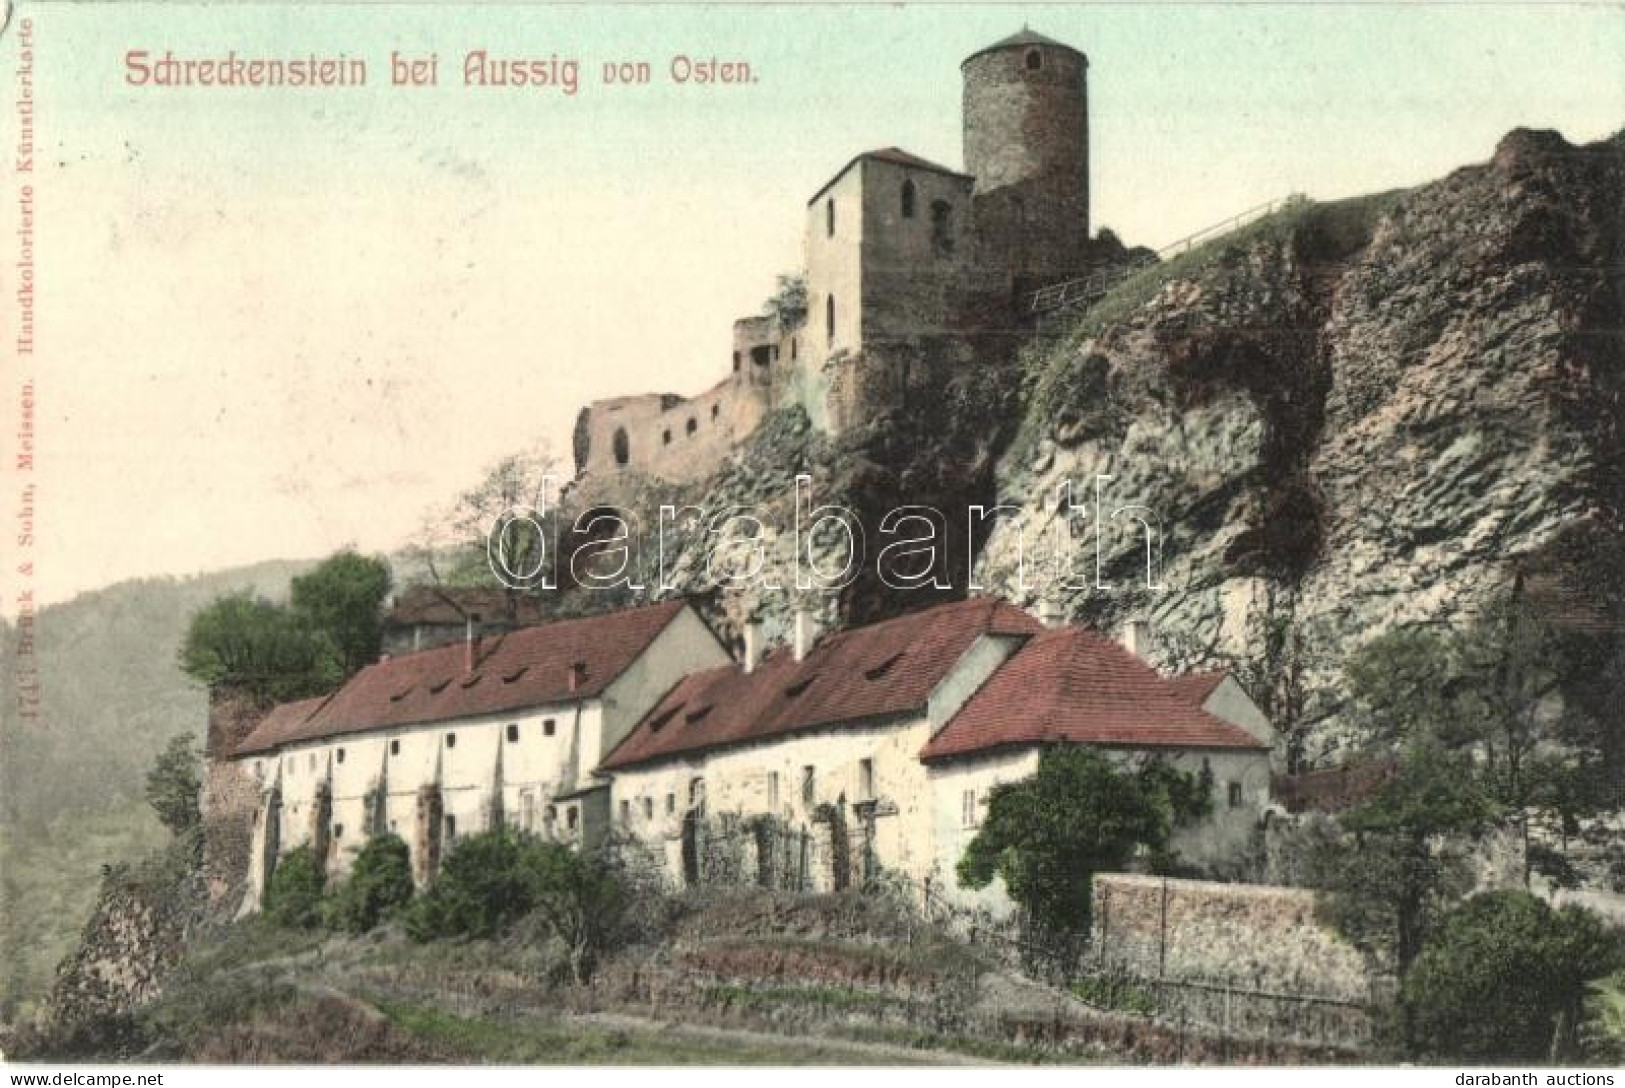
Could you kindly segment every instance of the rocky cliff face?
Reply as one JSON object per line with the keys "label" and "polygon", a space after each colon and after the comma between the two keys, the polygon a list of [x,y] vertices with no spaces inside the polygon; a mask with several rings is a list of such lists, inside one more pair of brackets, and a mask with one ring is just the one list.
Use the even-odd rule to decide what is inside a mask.
{"label": "rocky cliff face", "polygon": [[[1152,618],[1165,665],[1247,665],[1264,688],[1296,688],[1311,729],[1302,756],[1313,762],[1336,751],[1337,673],[1347,651],[1396,624],[1463,621],[1521,570],[1552,571],[1602,613],[1618,607],[1620,587],[1604,584],[1618,563],[1625,502],[1621,431],[1625,421],[1625,136],[1577,149],[1554,133],[1515,130],[1490,160],[1413,191],[1330,205],[1303,204],[1130,282],[1036,357],[1034,388],[1023,434],[999,468],[1000,499],[1022,509],[995,533],[980,557],[982,580],[1020,600],[1061,599],[1073,616],[1109,626],[1138,613]],[[1069,478],[1085,489],[1097,474],[1108,474],[1106,513],[1128,502],[1149,507],[1163,530],[1158,592],[1143,589],[1143,538],[1125,518],[1104,534],[1102,566],[1113,589],[1068,590],[1054,570],[1029,570],[1018,586],[1020,531],[1056,524],[1055,490]],[[1093,538],[1075,541],[1091,565]]]}
{"label": "rocky cliff face", "polygon": [[[983,348],[983,361],[960,381],[831,443],[792,411],[771,419],[711,481],[681,490],[633,477],[585,482],[570,498],[576,510],[603,503],[653,519],[656,500],[751,508],[762,517],[761,552],[773,570],[793,568],[794,475],[813,477],[813,501],[852,508],[868,530],[868,567],[850,587],[818,598],[828,621],[861,622],[977,588],[1026,604],[1059,603],[1072,618],[1112,630],[1131,617],[1153,620],[1155,654],[1167,668],[1232,667],[1275,717],[1305,723],[1289,762],[1302,766],[1337,757],[1340,669],[1350,649],[1399,623],[1460,623],[1522,571],[1542,571],[1594,619],[1625,616],[1625,449],[1625,226],[1625,135],[1577,149],[1554,133],[1517,130],[1503,140],[1492,160],[1418,189],[1331,204],[1299,203],[1193,252],[1130,276],[1092,308],[1015,348],[1008,337]],[[722,541],[699,531],[667,535],[670,584],[706,595],[724,631],[754,614],[780,635],[795,593],[717,587]],[[891,590],[873,575],[884,514],[903,505],[931,505],[946,515],[939,569],[950,588],[932,593]],[[1067,515],[1059,497],[1070,482],[1073,502],[1092,505],[1096,476],[1106,476],[1097,563],[1096,523]],[[1153,590],[1145,589],[1146,535],[1124,506],[1142,506],[1159,531]],[[967,532],[967,506],[1003,506],[998,525]],[[841,543],[826,533],[813,552],[831,557]],[[621,603],[602,595],[578,608]],[[641,554],[654,552],[647,524]]]}

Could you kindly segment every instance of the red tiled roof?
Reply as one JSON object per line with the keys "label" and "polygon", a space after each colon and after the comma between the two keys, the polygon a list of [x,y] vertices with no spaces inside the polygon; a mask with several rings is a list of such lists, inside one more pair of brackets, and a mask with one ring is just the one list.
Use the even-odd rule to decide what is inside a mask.
{"label": "red tiled roof", "polygon": [[1243,730],[1192,705],[1168,681],[1121,646],[1097,632],[1079,628],[1044,630],[1004,664],[926,746],[921,759],[932,760],[1011,745],[1065,742],[1126,747],[1263,748],[1262,744]]}
{"label": "red tiled roof", "polygon": [[925,170],[953,177],[972,180],[971,176],[930,161],[899,148],[890,147],[863,152],[856,155],[827,180],[808,200],[809,206],[858,163],[868,158],[917,169]]}
{"label": "red tiled roof", "polygon": [[1042,627],[1023,611],[1001,601],[983,598],[943,605],[872,625],[833,634],[816,645],[799,664],[788,649],[778,649],[748,674],[735,664],[688,676],[663,698],[602,764],[606,771],[696,751],[787,734],[807,728],[918,711],[971,645],[982,635],[1030,635]]}
{"label": "red tiled roof", "polygon": [[1392,757],[1383,757],[1353,763],[1334,768],[1276,776],[1271,780],[1271,796],[1292,814],[1313,811],[1327,813],[1340,812],[1372,796],[1381,785],[1397,772],[1397,760]]}
{"label": "red tiled roof", "polygon": [[414,585],[407,587],[394,599],[385,620],[386,626],[397,627],[423,624],[462,626],[469,615],[478,615],[484,624],[534,624],[544,620],[541,600],[533,597],[510,598],[504,590],[475,587]]}
{"label": "red tiled roof", "polygon": [[[278,707],[236,747],[237,755],[266,750],[287,743],[388,727],[496,713],[597,695],[628,668],[686,604],[675,598],[659,604],[591,617],[555,621],[483,638],[472,671],[465,670],[465,645],[461,643],[400,656],[366,667],[318,707],[299,716],[300,703]],[[571,676],[577,662],[586,668],[575,690],[571,690]]]}
{"label": "red tiled roof", "polygon": [[1201,707],[1217,687],[1227,679],[1229,674],[1221,669],[1207,672],[1194,672],[1167,678],[1167,682],[1171,685],[1178,696],[1194,706]]}

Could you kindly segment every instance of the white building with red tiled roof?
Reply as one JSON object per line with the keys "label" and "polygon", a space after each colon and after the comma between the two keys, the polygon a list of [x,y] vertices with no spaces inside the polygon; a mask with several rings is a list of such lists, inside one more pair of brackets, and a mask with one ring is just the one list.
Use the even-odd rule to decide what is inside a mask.
{"label": "white building with red tiled roof", "polygon": [[679,600],[597,617],[558,621],[382,661],[361,671],[332,696],[277,706],[235,748],[234,757],[261,785],[249,884],[257,894],[281,853],[309,842],[339,875],[368,836],[393,831],[409,843],[418,882],[428,882],[456,837],[501,823],[560,841],[591,845],[612,837],[644,858],[672,884],[726,882],[828,891],[891,876],[965,906],[1002,912],[1011,906],[998,886],[976,894],[959,889],[953,873],[995,787],[1035,774],[1042,750],[1056,744],[1094,745],[1127,762],[1155,756],[1180,769],[1212,776],[1214,817],[1174,843],[1190,861],[1220,862],[1246,845],[1269,798],[1271,727],[1232,678],[1220,673],[1166,679],[1119,644],[1086,628],[1050,628],[1004,601],[978,597],[815,638],[801,625],[795,644],[735,662],[695,611]]}
{"label": "white building with red tiled roof", "polygon": [[334,874],[344,873],[361,845],[372,835],[394,831],[408,843],[419,883],[431,880],[441,854],[460,835],[489,828],[496,821],[567,841],[590,841],[604,830],[608,815],[607,783],[590,772],[679,679],[729,660],[729,654],[702,619],[684,602],[676,600],[596,617],[560,620],[381,661],[364,669],[330,696],[277,706],[234,748],[233,755],[263,790],[250,861],[250,905],[255,905],[276,857],[299,845],[312,844]]}
{"label": "white building with red tiled roof", "polygon": [[1032,776],[1046,746],[1090,744],[1126,762],[1153,757],[1213,780],[1213,818],[1180,833],[1175,845],[1193,862],[1223,862],[1245,849],[1268,801],[1271,735],[1268,724],[1234,680],[1222,674],[1172,682],[1106,637],[1081,628],[1048,629],[1007,603],[983,599],[945,605],[832,636],[814,646],[780,650],[757,663],[722,666],[688,677],[663,698],[599,769],[612,779],[613,816],[618,834],[642,843],[673,883],[724,879],[816,890],[845,887],[890,872],[961,905],[1004,912],[1011,906],[999,887],[973,894],[956,887],[955,866],[979,825],[994,787]]}

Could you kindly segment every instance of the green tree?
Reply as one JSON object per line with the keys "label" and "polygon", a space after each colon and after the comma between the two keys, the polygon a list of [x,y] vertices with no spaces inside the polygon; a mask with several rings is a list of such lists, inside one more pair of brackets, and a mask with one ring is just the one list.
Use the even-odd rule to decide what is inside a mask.
{"label": "green tree", "polygon": [[1399,997],[1414,1025],[1419,1057],[1445,1062],[1561,1063],[1576,1057],[1576,1028],[1582,1016],[1589,982],[1625,964],[1625,944],[1594,913],[1570,905],[1557,910],[1524,891],[1505,891],[1473,896],[1443,920],[1404,979]]}
{"label": "green tree", "polygon": [[344,550],[328,558],[308,574],[292,579],[290,595],[292,613],[324,642],[328,651],[335,656],[338,670],[345,678],[377,659],[382,639],[383,607],[391,586],[391,573],[387,562]]}
{"label": "green tree", "polygon": [[323,899],[325,884],[325,868],[307,843],[289,851],[279,859],[266,888],[263,906],[265,916],[275,924],[294,929],[314,929],[323,921]]}
{"label": "green tree", "polygon": [[198,758],[191,737],[183,734],[173,737],[157,758],[146,779],[145,796],[163,825],[174,835],[181,837],[201,824],[199,797],[201,787]]}
{"label": "green tree", "polygon": [[600,955],[620,927],[630,901],[625,888],[596,856],[575,851],[564,845],[533,841],[525,852],[525,868],[536,910],[568,950],[572,972],[577,983],[587,982]]}
{"label": "green tree", "polygon": [[443,861],[434,885],[414,902],[405,915],[407,933],[417,940],[463,935],[489,938],[531,910],[535,904],[534,885],[525,857],[537,840],[505,829],[494,829],[461,837]]}
{"label": "green tree", "polygon": [[807,290],[805,278],[798,274],[779,274],[774,294],[763,305],[763,315],[776,317],[783,327],[790,327],[805,319],[807,312]]}
{"label": "green tree", "polygon": [[1310,883],[1328,893],[1321,901],[1322,915],[1377,963],[1403,977],[1439,916],[1470,888],[1471,876],[1465,851],[1490,811],[1474,780],[1470,757],[1424,740],[1410,746],[1400,757],[1392,775],[1365,801],[1341,815],[1343,835],[1320,840],[1308,866]]}
{"label": "green tree", "polygon": [[1097,872],[1123,869],[1142,850],[1156,868],[1167,868],[1173,856],[1169,846],[1173,827],[1203,816],[1208,806],[1207,790],[1196,776],[1176,772],[1154,759],[1137,768],[1120,768],[1094,748],[1068,745],[1045,749],[1035,777],[995,787],[989,799],[987,817],[956,866],[960,885],[981,889],[1000,876],[1013,900],[1024,909],[1033,926],[1065,957],[1089,929],[1092,904],[1092,877]]}
{"label": "green tree", "polygon": [[194,615],[182,643],[179,662],[183,671],[212,689],[238,689],[267,704],[316,694],[336,687],[344,676],[331,649],[298,617],[270,601],[239,592],[220,597]]}
{"label": "green tree", "polygon": [[371,838],[362,848],[347,879],[333,893],[326,903],[325,920],[329,927],[356,934],[368,932],[391,913],[410,901],[414,890],[408,845],[393,833]]}
{"label": "green tree", "polygon": [[[559,476],[558,462],[548,446],[541,444],[500,458],[487,466],[480,480],[449,503],[426,510],[414,539],[407,548],[408,555],[427,572],[430,584],[437,586],[500,586],[508,595],[511,608],[523,593],[499,580],[492,569],[488,548],[493,531],[502,525],[500,537],[504,561],[515,573],[548,575],[559,558],[549,551],[559,504],[559,493],[549,487]],[[504,516],[515,510],[537,512],[536,520],[504,521]]]}

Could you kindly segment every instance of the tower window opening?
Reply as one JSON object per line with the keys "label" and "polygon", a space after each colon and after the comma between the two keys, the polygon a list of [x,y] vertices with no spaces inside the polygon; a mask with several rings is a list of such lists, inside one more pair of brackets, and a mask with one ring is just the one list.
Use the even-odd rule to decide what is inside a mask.
{"label": "tower window opening", "polygon": [[691,416],[687,421],[685,427],[686,433],[689,435],[696,433],[698,425],[696,419]]}
{"label": "tower window opening", "polygon": [[669,445],[672,437],[670,429],[665,429],[662,434],[662,441],[664,445]]}
{"label": "tower window opening", "polygon": [[911,179],[904,182],[901,193],[901,214],[903,218],[910,219],[915,217],[916,196],[916,187]]}
{"label": "tower window opening", "polygon": [[826,200],[826,232],[828,237],[833,237],[835,230],[835,206],[833,198]]}
{"label": "tower window opening", "polygon": [[625,466],[629,460],[629,437],[624,427],[619,427],[614,433],[612,441],[613,454],[617,466]]}
{"label": "tower window opening", "polygon": [[934,201],[931,207],[932,219],[932,244],[939,257],[952,255],[954,248],[952,221],[952,207],[949,202],[942,200]]}
{"label": "tower window opening", "polygon": [[1036,49],[1029,49],[1025,55],[1025,65],[1028,70],[1033,71],[1039,70],[1042,66],[1042,55],[1040,51]]}
{"label": "tower window opening", "polygon": [[720,409],[720,405],[715,403],[711,405],[710,413],[713,420],[717,419],[719,417]]}
{"label": "tower window opening", "polygon": [[827,339],[830,345],[833,346],[835,337],[835,298],[832,294],[826,297],[826,325]]}

